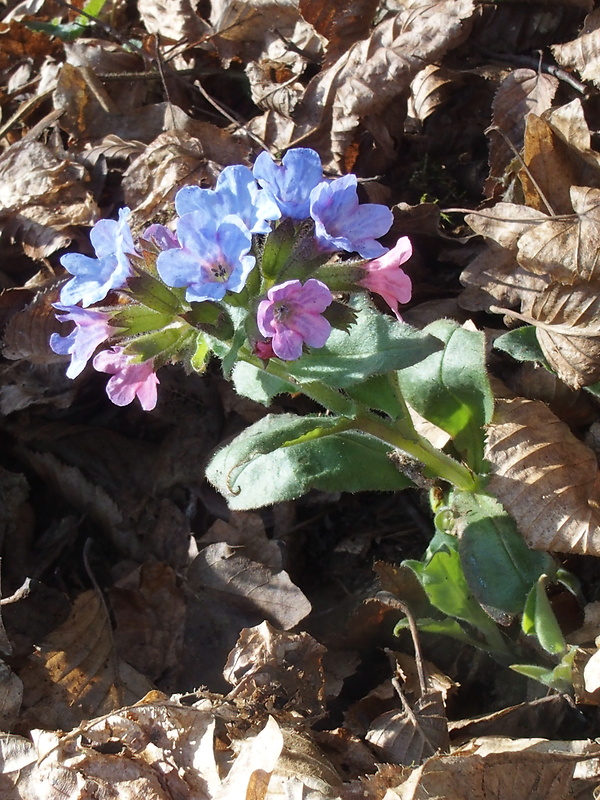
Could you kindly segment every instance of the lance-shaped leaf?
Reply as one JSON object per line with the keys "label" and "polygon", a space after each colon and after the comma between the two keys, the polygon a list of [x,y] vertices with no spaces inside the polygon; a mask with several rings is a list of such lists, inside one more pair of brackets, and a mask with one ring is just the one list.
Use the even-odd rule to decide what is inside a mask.
{"label": "lance-shaped leaf", "polygon": [[289,414],[267,416],[247,429],[213,457],[206,470],[207,477],[224,496],[232,509],[247,510],[298,497],[312,488],[328,491],[397,490],[412,485],[409,480],[395,469],[388,457],[392,449],[376,438],[356,431],[346,430],[347,422],[334,417],[305,416],[301,417]]}
{"label": "lance-shaped leaf", "polygon": [[491,462],[492,477],[488,486],[489,492],[497,497],[514,518],[528,545],[534,549],[600,555],[600,483],[595,455],[543,403],[518,398],[498,401],[493,422],[487,428],[486,458]]}
{"label": "lance-shaped leaf", "polygon": [[298,360],[287,365],[288,372],[301,381],[321,381],[332,387],[342,388],[362,382],[373,375],[408,367],[419,362],[442,347],[435,335],[420,331],[375,310],[365,298],[360,298],[357,302],[358,311],[356,323],[352,325],[347,333],[339,330],[333,330],[325,346],[311,351]]}
{"label": "lance-shaped leaf", "polygon": [[439,320],[424,329],[446,343],[445,348],[398,374],[400,385],[408,403],[421,415],[453,436],[455,446],[473,470],[480,472],[483,466],[483,426],[490,421],[493,410],[493,396],[490,388],[485,365],[484,339],[482,333],[466,330],[449,320]]}
{"label": "lance-shaped leaf", "polygon": [[464,573],[470,589],[480,603],[489,609],[492,614],[493,610],[512,614],[519,613],[523,610],[528,593],[542,574],[551,574],[554,570],[554,562],[550,555],[528,548],[510,516],[494,498],[488,495],[463,492],[455,492],[452,498],[452,506],[457,515],[457,526],[459,534],[459,552]]}

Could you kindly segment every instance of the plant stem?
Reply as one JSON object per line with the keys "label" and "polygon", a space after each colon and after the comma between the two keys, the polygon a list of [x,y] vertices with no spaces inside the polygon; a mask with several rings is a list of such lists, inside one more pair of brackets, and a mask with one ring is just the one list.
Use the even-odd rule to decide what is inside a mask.
{"label": "plant stem", "polygon": [[375,436],[419,461],[436,476],[467,492],[473,492],[477,487],[477,479],[469,469],[465,466],[436,448],[427,440],[419,435],[410,424],[410,430],[402,430],[404,420],[398,420],[394,426],[371,414],[366,412],[358,414],[354,421],[353,427]]}

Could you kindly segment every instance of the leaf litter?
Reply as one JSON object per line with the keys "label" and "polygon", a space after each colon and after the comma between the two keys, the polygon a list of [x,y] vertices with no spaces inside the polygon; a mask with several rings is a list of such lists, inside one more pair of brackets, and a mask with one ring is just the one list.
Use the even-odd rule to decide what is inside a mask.
{"label": "leaf litter", "polygon": [[[485,3],[472,0],[346,0],[341,3],[218,0],[200,4],[146,0],[132,11],[108,0],[72,42],[63,42],[61,25],[82,17],[60,3],[11,5],[0,26],[0,267],[1,379],[0,383],[2,596],[18,598],[2,607],[0,682],[0,790],[5,798],[69,797],[236,798],[542,798],[592,797],[598,786],[598,677],[596,597],[598,542],[597,388],[600,378],[597,320],[600,171],[597,72],[600,10],[593,0]],[[393,205],[395,233],[413,238],[411,321],[422,327],[441,314],[474,319],[489,332],[491,371],[520,390],[514,398],[502,387],[486,437],[493,487],[531,548],[558,553],[580,580],[583,594],[552,597],[564,631],[576,649],[574,702],[558,694],[543,698],[519,675],[509,675],[467,646],[425,635],[413,661],[408,634],[393,635],[403,601],[424,608],[423,592],[400,560],[421,555],[430,525],[416,492],[359,498],[319,492],[251,514],[230,512],[201,476],[213,449],[267,412],[261,405],[236,398],[213,370],[200,377],[164,369],[164,398],[151,416],[106,404],[97,373],[66,381],[60,361],[44,345],[56,325],[50,312],[63,276],[58,257],[69,248],[86,252],[89,226],[127,204],[136,230],[163,221],[177,189],[189,183],[212,187],[224,165],[251,163],[262,148],[275,154],[293,146],[315,147],[333,176],[354,170],[370,199]],[[517,382],[516,352],[544,365]],[[567,404],[546,406],[549,369]],[[278,399],[277,412],[303,407],[301,398]],[[425,659],[430,683],[421,688],[415,675]]]}

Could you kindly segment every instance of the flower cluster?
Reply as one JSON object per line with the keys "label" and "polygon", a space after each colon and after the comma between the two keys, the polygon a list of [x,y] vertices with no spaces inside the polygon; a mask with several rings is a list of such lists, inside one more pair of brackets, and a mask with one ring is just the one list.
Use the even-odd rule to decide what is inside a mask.
{"label": "flower cluster", "polygon": [[[246,343],[239,351],[239,357],[259,364],[275,357],[287,362],[300,358],[305,348],[324,348],[333,326],[344,327],[340,320],[339,304],[332,292],[378,292],[399,319],[398,304],[410,300],[411,281],[399,266],[411,256],[410,241],[404,236],[390,251],[378,241],[392,226],[392,213],[386,206],[359,202],[355,175],[331,179],[325,178],[318,153],[301,147],[288,151],[279,165],[266,152],[259,155],[252,169],[239,165],[224,168],[213,190],[187,185],[175,197],[175,232],[161,225],[151,225],[135,244],[129,225],[130,209],[121,209],[117,220],[100,220],[89,235],[96,257],[71,252],[60,261],[73,278],[64,284],[56,305],[58,322],[73,322],[75,327],[67,336],[53,334],[49,343],[54,352],[71,356],[67,376],[74,379],[92,358],[94,369],[111,374],[107,387],[109,398],[118,405],[127,405],[137,396],[145,410],[153,409],[157,400],[157,368],[170,361],[184,360],[195,369],[202,369],[204,355],[214,348],[214,340],[228,341],[242,324]],[[341,251],[359,254],[361,261],[344,262],[333,256]],[[247,313],[231,314],[234,307]],[[118,304],[111,293],[120,295]]]}

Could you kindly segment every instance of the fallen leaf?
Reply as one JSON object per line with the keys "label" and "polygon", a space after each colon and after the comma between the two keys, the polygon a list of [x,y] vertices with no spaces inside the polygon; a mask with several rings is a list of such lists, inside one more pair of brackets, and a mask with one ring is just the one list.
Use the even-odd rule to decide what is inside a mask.
{"label": "fallen leaf", "polygon": [[565,68],[577,70],[584,81],[590,81],[599,87],[600,51],[600,10],[596,9],[587,16],[581,31],[575,40],[562,44],[556,44],[551,47],[552,52],[558,63]]}
{"label": "fallen leaf", "polygon": [[552,551],[600,555],[600,484],[596,459],[593,453],[573,435],[567,425],[560,421],[543,403],[517,398],[513,400],[498,400],[493,421],[487,428],[486,458],[490,461],[492,476],[488,487],[515,519],[519,530],[530,548]]}
{"label": "fallen leaf", "polygon": [[23,699],[24,717],[32,726],[67,729],[96,714],[106,714],[125,704],[137,701],[152,688],[145,678],[115,656],[111,627],[106,607],[98,592],[91,590],[78,595],[69,617],[59,628],[49,634],[19,673],[24,689]]}
{"label": "fallen leaf", "polygon": [[440,751],[445,751],[449,748],[448,727],[442,692],[436,691],[429,691],[410,706],[401,694],[403,710],[388,711],[373,720],[366,736],[367,741],[373,746],[381,759],[385,761],[408,766],[421,763],[430,756]]}
{"label": "fallen leaf", "polygon": [[322,661],[326,648],[306,633],[294,634],[278,631],[267,622],[253,628],[242,630],[236,645],[230,653],[224,668],[224,677],[234,688],[229,696],[270,708],[284,709],[288,712],[309,717],[318,717],[324,713],[324,675]]}

